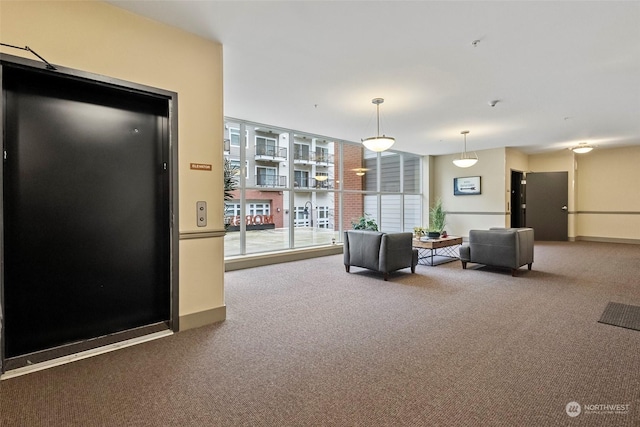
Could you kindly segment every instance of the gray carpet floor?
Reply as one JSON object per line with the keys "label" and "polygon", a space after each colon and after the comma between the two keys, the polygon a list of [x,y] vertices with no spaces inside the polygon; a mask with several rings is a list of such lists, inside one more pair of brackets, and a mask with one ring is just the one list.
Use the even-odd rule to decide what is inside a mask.
{"label": "gray carpet floor", "polygon": [[[609,302],[640,306],[640,245],[581,242],[536,243],[533,270],[512,278],[509,271],[473,265],[462,271],[459,261],[434,267],[418,266],[415,275],[404,269],[385,282],[378,274],[354,267],[346,274],[339,255],[225,273],[227,321],[39,372],[0,382],[0,426],[569,426],[640,426],[640,332],[597,322]],[[570,402],[578,402],[581,413],[571,418],[565,409]]]}

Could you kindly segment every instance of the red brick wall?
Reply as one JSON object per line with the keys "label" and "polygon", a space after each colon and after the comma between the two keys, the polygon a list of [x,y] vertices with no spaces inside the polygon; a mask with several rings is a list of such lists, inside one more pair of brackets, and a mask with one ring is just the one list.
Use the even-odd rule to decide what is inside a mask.
{"label": "red brick wall", "polygon": [[[363,177],[357,175],[354,169],[363,168],[363,149],[360,145],[344,144],[343,147],[344,163],[343,184],[341,188],[351,190],[363,190]],[[342,217],[344,230],[351,229],[351,222],[355,220],[363,215],[363,196],[360,194],[353,194],[343,193],[343,208]],[[338,199],[336,198],[335,212],[338,212]],[[336,164],[339,164],[339,153],[336,156]],[[336,220],[335,229],[338,229],[338,223]]]}
{"label": "red brick wall", "polygon": [[[364,177],[356,175],[356,169],[363,168],[363,147],[353,144],[344,144],[343,149],[344,161],[343,165],[344,169],[342,188],[349,190],[362,190],[364,187]],[[274,224],[276,228],[280,228],[284,227],[284,217],[283,196],[282,191],[274,191],[246,190],[246,200],[251,201],[269,201]],[[343,193],[343,211],[341,212],[343,225],[345,229],[350,229],[352,221],[356,220],[364,214],[363,209],[363,195]],[[334,212],[339,213],[339,202],[338,197],[334,197]],[[336,153],[334,157],[336,166],[340,164],[340,154]],[[235,200],[240,200],[239,190],[232,193]],[[334,228],[338,230],[340,221],[336,220]],[[366,171],[366,173],[371,173],[375,171]],[[276,211],[280,207],[280,212]]]}

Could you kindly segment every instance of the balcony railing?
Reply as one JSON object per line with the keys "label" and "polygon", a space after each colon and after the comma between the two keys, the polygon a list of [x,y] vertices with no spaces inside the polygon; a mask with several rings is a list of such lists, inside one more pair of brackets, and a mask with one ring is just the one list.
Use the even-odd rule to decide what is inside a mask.
{"label": "balcony railing", "polygon": [[313,188],[320,189],[333,189],[335,183],[333,179],[319,180],[312,178],[312,180]]}
{"label": "balcony railing", "polygon": [[255,159],[258,160],[284,161],[286,161],[287,157],[287,148],[283,147],[256,145],[255,148]]}
{"label": "balcony railing", "polygon": [[336,182],[332,179],[322,180],[318,180],[314,178],[301,178],[301,179],[294,181],[294,188],[298,188],[321,189],[333,189]]}
{"label": "balcony railing", "polygon": [[334,164],[334,155],[332,154],[321,154],[313,153],[315,154],[314,159],[317,164],[324,164],[328,165],[330,164]]}
{"label": "balcony railing", "polygon": [[310,188],[311,183],[311,179],[307,177],[297,177],[294,181],[294,187],[297,188]]}
{"label": "balcony railing", "polygon": [[287,177],[285,176],[266,175],[258,174],[256,177],[256,186],[267,187],[286,187],[287,183]]}
{"label": "balcony railing", "polygon": [[298,163],[307,163],[311,161],[311,154],[313,153],[294,152],[294,161]]}
{"label": "balcony railing", "polygon": [[298,152],[294,152],[294,162],[299,163],[312,163],[329,165],[334,163],[334,154],[320,154],[312,152],[308,153]]}

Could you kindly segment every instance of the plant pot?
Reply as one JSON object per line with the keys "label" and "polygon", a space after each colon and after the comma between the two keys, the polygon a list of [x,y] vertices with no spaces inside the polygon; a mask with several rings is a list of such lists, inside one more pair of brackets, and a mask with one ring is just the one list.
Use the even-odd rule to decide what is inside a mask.
{"label": "plant pot", "polygon": [[427,236],[431,239],[436,239],[440,237],[440,233],[438,232],[431,232],[431,231],[427,233]]}

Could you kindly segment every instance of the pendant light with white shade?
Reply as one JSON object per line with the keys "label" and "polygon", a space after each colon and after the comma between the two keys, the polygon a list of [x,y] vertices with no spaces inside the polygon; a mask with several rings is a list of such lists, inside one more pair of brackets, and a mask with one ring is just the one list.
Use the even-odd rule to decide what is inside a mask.
{"label": "pendant light with white shade", "polygon": [[464,146],[463,151],[460,158],[453,160],[454,165],[458,167],[465,168],[472,166],[478,162],[478,158],[476,153],[474,152],[472,156],[467,153],[466,146],[466,135],[470,133],[467,129],[466,131],[461,131],[461,134],[464,135]]}
{"label": "pendant light with white shade", "polygon": [[579,145],[572,148],[570,149],[575,153],[582,154],[587,153],[593,150],[593,146],[589,145],[586,143],[580,143]]}
{"label": "pendant light with white shade", "polygon": [[384,135],[380,136],[380,112],[379,114],[380,105],[384,102],[384,98],[373,98],[372,103],[376,105],[377,111],[377,133],[375,137],[370,137],[362,140],[362,144],[368,149],[372,151],[379,152],[385,151],[391,147],[395,143],[395,139]]}

